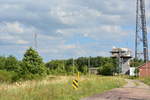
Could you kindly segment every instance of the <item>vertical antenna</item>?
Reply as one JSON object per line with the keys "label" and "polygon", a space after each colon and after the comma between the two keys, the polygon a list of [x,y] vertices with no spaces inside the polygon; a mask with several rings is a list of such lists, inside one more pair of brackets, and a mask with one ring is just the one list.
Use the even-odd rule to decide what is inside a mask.
{"label": "vertical antenna", "polygon": [[[136,32],[135,47],[135,58],[138,59],[140,57],[141,53],[143,57],[145,62],[147,62],[149,60],[148,53],[148,47],[147,32],[146,22],[145,7],[145,0],[137,0],[137,4],[136,19]],[[140,52],[141,44],[143,45],[143,49],[142,53]]]}
{"label": "vertical antenna", "polygon": [[139,17],[139,0],[137,0],[136,9],[136,31],[135,38],[136,36],[135,41],[135,59],[138,59],[138,31]]}
{"label": "vertical antenna", "polygon": [[147,62],[149,60],[148,55],[148,46],[147,33],[146,21],[145,8],[145,0],[140,0],[141,6],[140,4],[141,12],[141,21],[142,25],[143,39],[143,47],[144,57],[144,61]]}

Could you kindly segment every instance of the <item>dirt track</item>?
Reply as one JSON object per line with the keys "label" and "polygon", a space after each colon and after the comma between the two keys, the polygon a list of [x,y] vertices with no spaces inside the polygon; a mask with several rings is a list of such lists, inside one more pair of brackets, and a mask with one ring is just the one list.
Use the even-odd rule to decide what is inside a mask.
{"label": "dirt track", "polygon": [[150,100],[150,87],[139,81],[135,80],[126,80],[128,83],[122,88],[113,89],[113,90],[100,94],[99,94],[89,97],[88,97],[80,100]]}

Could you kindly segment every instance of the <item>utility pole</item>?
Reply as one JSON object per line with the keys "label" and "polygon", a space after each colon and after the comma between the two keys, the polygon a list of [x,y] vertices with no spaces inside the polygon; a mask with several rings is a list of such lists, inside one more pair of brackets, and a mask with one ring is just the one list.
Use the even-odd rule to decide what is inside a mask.
{"label": "utility pole", "polygon": [[[141,55],[144,57],[141,57],[145,59],[144,60],[146,63],[149,59],[148,54],[148,46],[147,31],[146,22],[145,7],[145,0],[137,0],[137,4],[135,5],[137,5],[136,10],[136,31],[135,46],[135,58],[138,59],[139,59]],[[139,49],[142,47],[140,46],[143,46],[143,50]]]}

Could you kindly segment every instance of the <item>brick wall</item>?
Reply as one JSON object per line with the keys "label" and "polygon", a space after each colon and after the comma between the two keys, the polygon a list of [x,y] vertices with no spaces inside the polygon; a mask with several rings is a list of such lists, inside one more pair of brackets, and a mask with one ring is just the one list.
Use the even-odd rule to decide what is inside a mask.
{"label": "brick wall", "polygon": [[150,68],[142,68],[144,69],[140,69],[139,72],[139,76],[142,77],[148,77],[149,76],[150,78]]}
{"label": "brick wall", "polygon": [[150,77],[150,62],[146,63],[148,64],[145,64],[139,68],[139,76],[142,77]]}

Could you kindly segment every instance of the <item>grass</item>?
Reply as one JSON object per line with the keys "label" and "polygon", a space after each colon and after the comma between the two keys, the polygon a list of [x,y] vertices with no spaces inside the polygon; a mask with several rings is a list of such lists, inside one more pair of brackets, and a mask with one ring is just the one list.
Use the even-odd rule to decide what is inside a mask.
{"label": "grass", "polygon": [[135,86],[139,86],[139,82],[134,82]]}
{"label": "grass", "polygon": [[150,78],[141,78],[139,79],[145,83],[145,84],[150,85]]}
{"label": "grass", "polygon": [[72,84],[72,80],[76,78],[72,76],[58,76],[56,77],[50,76],[45,79],[41,81],[29,81],[20,83],[10,84],[2,84],[0,88],[0,100],[78,100],[81,98],[82,98],[106,91],[111,89],[121,87],[125,83],[124,79],[115,77],[111,77],[95,76],[82,76],[80,79],[79,84],[79,88],[78,90],[74,90],[71,85]]}

